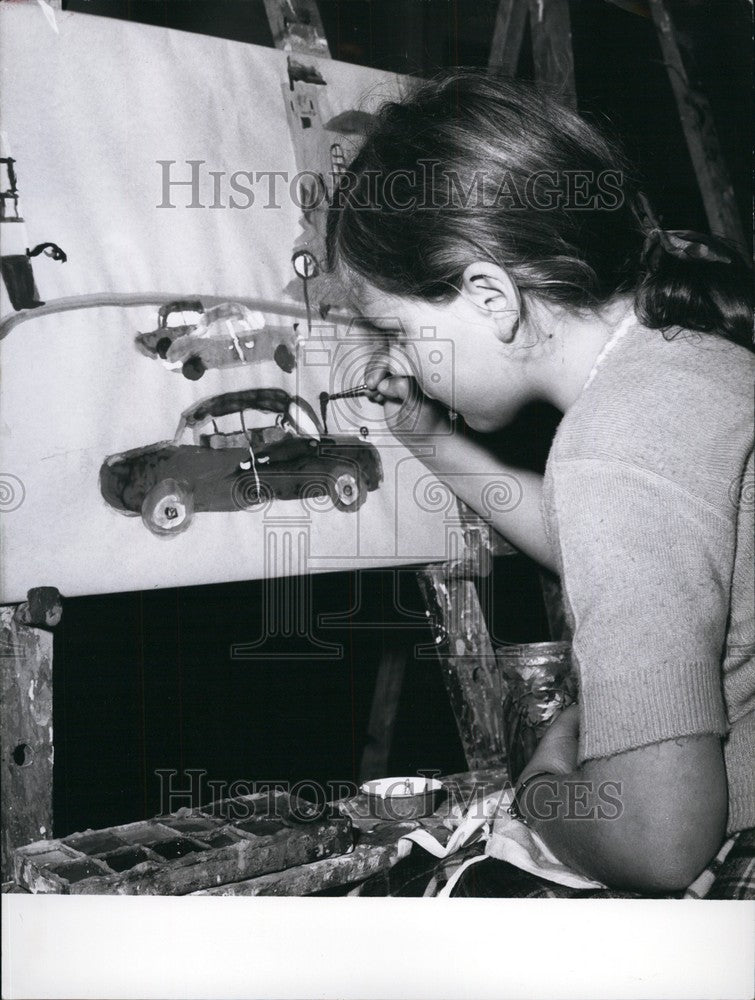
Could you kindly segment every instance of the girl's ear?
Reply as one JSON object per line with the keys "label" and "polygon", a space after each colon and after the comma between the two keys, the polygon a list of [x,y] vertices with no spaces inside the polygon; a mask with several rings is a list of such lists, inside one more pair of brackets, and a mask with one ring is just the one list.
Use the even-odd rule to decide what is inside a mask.
{"label": "girl's ear", "polygon": [[503,342],[507,343],[513,340],[518,329],[521,309],[521,299],[519,291],[505,270],[497,265],[485,262],[478,262],[467,267],[464,272],[462,282],[462,293],[470,301],[494,320],[498,338]]}

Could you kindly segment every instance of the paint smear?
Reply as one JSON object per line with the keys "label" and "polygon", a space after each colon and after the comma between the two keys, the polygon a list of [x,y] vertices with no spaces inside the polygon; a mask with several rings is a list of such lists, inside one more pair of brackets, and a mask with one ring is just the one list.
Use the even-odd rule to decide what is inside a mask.
{"label": "paint smear", "polygon": [[319,396],[321,419],[324,433],[328,434],[327,415],[327,410],[330,399],[330,395],[328,392],[322,391]]}

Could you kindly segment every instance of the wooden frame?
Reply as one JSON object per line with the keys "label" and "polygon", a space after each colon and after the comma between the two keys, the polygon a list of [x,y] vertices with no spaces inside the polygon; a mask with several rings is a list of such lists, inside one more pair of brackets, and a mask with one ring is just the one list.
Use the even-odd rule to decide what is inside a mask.
{"label": "wooden frame", "polygon": [[690,155],[697,179],[711,232],[728,238],[751,256],[751,249],[745,236],[728,170],[721,149],[711,108],[705,95],[695,86],[685,57],[679,45],[668,0],[649,0],[651,11]]}

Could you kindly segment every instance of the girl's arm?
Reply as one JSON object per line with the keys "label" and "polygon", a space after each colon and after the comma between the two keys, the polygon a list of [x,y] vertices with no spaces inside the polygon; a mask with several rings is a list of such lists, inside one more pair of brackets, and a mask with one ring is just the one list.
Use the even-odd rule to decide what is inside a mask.
{"label": "girl's arm", "polygon": [[[544,530],[541,509],[543,476],[528,470],[519,469],[505,464],[475,441],[456,433],[436,438],[433,457],[422,457],[423,463],[463,501],[484,518],[516,548],[552,572],[556,572],[556,564]],[[498,483],[504,496],[499,508],[484,499],[488,490],[494,495]]]}
{"label": "girl's arm", "polygon": [[[665,893],[685,888],[718,850],[726,831],[728,790],[722,743],[729,727],[723,691],[721,662],[730,610],[731,563],[734,543],[731,518],[694,494],[690,486],[631,463],[589,454],[585,457],[557,458],[552,465],[559,520],[563,588],[574,625],[572,648],[580,679],[580,705],[557,719],[544,737],[525,773],[557,772],[550,790],[544,777],[525,787],[523,810],[554,853],[565,862],[611,885]],[[616,800],[612,808],[605,800],[606,794]]]}
{"label": "girl's arm", "polygon": [[[413,379],[401,376],[384,377],[386,372],[382,369],[366,377],[371,388],[371,398],[384,404],[386,420],[397,438],[418,454],[419,459],[465,503],[483,517],[515,547],[551,571],[556,571],[556,564],[544,530],[541,507],[543,477],[536,473],[506,465],[478,443],[452,430],[448,414],[444,407],[420,394]],[[414,399],[419,409],[417,417],[411,421],[411,430],[403,430],[398,418],[406,414],[405,406]],[[500,503],[494,501],[497,493]],[[376,392],[378,384],[382,391]]]}
{"label": "girl's arm", "polygon": [[667,740],[576,766],[578,730],[577,706],[570,708],[551,725],[520,779],[520,785],[541,770],[551,773],[528,782],[517,800],[527,821],[561,860],[584,874],[618,888],[663,893],[686,889],[715,854],[725,835],[727,808],[726,777],[720,738],[712,735]]}

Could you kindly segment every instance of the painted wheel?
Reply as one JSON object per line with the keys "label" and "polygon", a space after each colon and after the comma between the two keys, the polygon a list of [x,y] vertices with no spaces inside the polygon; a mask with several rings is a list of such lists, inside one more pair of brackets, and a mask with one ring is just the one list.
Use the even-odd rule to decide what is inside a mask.
{"label": "painted wheel", "polygon": [[193,495],[187,484],[166,478],[154,486],[146,495],[141,506],[141,516],[146,527],[154,534],[163,537],[176,535],[186,530],[191,522],[194,511]]}
{"label": "painted wheel", "polygon": [[330,493],[335,507],[343,511],[354,512],[359,509],[365,500],[367,491],[361,477],[350,470],[341,469],[334,472],[334,477],[330,487]]}
{"label": "painted wheel", "polygon": [[201,358],[195,355],[191,355],[182,365],[182,375],[189,380],[195,381],[200,379],[207,370]]}
{"label": "painted wheel", "polygon": [[171,339],[168,337],[162,337],[156,342],[155,349],[158,355],[161,359],[165,360],[172,343]]}
{"label": "painted wheel", "polygon": [[293,254],[292,261],[295,272],[297,276],[303,279],[311,279],[319,275],[320,269],[316,258],[308,249],[300,249]]}

